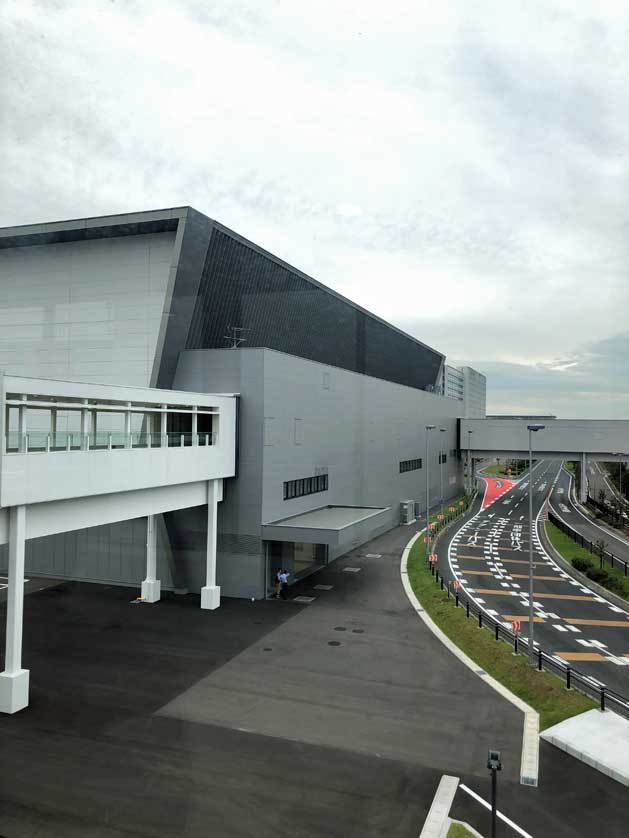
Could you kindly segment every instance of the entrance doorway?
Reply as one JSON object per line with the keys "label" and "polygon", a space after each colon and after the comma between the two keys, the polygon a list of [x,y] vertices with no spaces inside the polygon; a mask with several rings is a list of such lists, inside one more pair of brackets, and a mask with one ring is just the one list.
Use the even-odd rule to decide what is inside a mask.
{"label": "entrance doorway", "polygon": [[316,544],[296,542],[265,541],[267,576],[267,591],[269,595],[274,592],[277,573],[284,567],[290,574],[289,585],[320,569],[328,563],[328,546],[324,544]]}

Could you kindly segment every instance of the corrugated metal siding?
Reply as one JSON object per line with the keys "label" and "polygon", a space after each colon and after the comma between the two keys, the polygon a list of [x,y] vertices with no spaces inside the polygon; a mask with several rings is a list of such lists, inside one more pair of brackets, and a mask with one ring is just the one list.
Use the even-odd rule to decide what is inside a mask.
{"label": "corrugated metal siding", "polygon": [[225,338],[230,326],[245,328],[246,347],[265,347],[323,363],[421,389],[436,383],[441,361],[439,353],[421,345],[315,284],[223,232],[215,228],[212,235],[185,349],[224,348],[229,345]]}

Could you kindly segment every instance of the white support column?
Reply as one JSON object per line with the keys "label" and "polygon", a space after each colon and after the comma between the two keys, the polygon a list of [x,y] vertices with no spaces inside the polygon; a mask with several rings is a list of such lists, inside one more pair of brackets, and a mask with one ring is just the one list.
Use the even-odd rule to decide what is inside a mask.
{"label": "white support column", "polygon": [[192,445],[198,445],[198,438],[197,434],[198,432],[198,410],[197,406],[194,406],[192,416],[192,425],[191,429],[192,433]]}
{"label": "white support column", "polygon": [[157,550],[155,520],[153,515],[148,515],[147,521],[146,562],[146,579],[142,582],[141,589],[141,596],[147,602],[153,603],[160,600],[161,590],[161,582],[156,578],[157,568]]}
{"label": "white support column", "polygon": [[[26,437],[27,433],[27,426],[26,422],[27,416],[27,409],[26,405],[20,405],[18,408],[18,432],[19,436],[18,449],[21,452],[25,452],[27,447]],[[22,393],[21,398],[23,402],[27,402],[27,395]]]}
{"label": "white support column", "polygon": [[161,447],[167,447],[168,443],[167,432],[167,419],[168,415],[167,411],[167,407],[166,403],[161,405],[160,422],[160,443]]}
{"label": "white support column", "polygon": [[207,537],[207,558],[206,585],[201,590],[201,609],[212,610],[218,608],[220,604],[220,588],[216,584],[216,557],[217,535],[217,509],[219,490],[219,480],[209,480],[208,485],[208,514]]}
{"label": "white support column", "polygon": [[[131,429],[131,411],[128,409],[125,412],[125,448],[132,448]],[[131,407],[131,403],[127,403],[127,408]]]}
{"label": "white support column", "polygon": [[580,488],[579,499],[581,503],[585,503],[587,500],[587,489],[588,485],[587,466],[587,456],[585,452],[583,452],[581,458],[581,473]]}
{"label": "white support column", "polygon": [[[85,407],[81,409],[81,450],[87,450],[89,446],[90,418],[90,411]],[[88,400],[84,399],[82,404],[86,405],[88,404]]]}
{"label": "white support column", "polygon": [[57,408],[51,408],[50,413],[50,431],[51,447],[55,448],[56,442],[57,428],[57,424],[58,412]]}
{"label": "white support column", "polygon": [[22,637],[23,615],[26,508],[25,505],[9,508],[9,555],[6,628],[5,670],[0,673],[0,712],[14,713],[28,706],[29,692],[29,671],[22,668]]}

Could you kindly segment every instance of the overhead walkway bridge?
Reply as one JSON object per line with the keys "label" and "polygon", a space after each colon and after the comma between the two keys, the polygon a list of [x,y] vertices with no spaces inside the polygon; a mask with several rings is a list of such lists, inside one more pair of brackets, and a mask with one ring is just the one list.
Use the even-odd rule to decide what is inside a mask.
{"label": "overhead walkway bridge", "polygon": [[201,608],[214,609],[220,605],[220,590],[216,583],[216,537],[217,503],[222,500],[223,479],[235,476],[237,396],[219,395],[19,377],[0,374],[0,544],[9,544],[5,670],[0,673],[0,712],[14,713],[28,705],[29,673],[21,662],[25,548],[28,539],[138,518],[146,517],[146,577],[141,584],[142,598],[151,603],[160,599],[160,580],[156,578],[156,514],[207,504],[208,520],[206,585],[201,590]]}
{"label": "overhead walkway bridge", "polygon": [[[547,419],[540,422],[545,427],[533,435],[533,450],[535,458],[562,459],[581,462],[583,476],[587,474],[587,461],[620,461],[629,462],[629,420],[571,420]],[[473,460],[490,457],[511,458],[526,458],[529,452],[529,436],[528,425],[537,423],[533,419],[509,418],[494,419],[461,419],[459,445],[465,456]],[[586,481],[581,480],[581,500],[585,501],[587,492]]]}

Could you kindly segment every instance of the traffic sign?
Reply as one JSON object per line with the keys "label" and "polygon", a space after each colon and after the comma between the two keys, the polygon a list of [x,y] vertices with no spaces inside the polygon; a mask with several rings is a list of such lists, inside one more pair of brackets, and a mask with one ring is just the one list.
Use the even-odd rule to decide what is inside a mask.
{"label": "traffic sign", "polygon": [[436,522],[431,522],[430,524],[430,528],[433,529],[437,526]]}
{"label": "traffic sign", "polygon": [[444,515],[440,513],[437,515],[437,519],[440,521],[444,519]]}
{"label": "traffic sign", "polygon": [[433,553],[432,553],[430,554],[429,555],[429,562],[432,563],[436,563],[438,559],[438,558],[437,554]]}
{"label": "traffic sign", "polygon": [[454,512],[455,511],[455,507],[454,506],[450,506],[449,509],[450,512]]}
{"label": "traffic sign", "polygon": [[511,623],[512,630],[516,633],[520,632],[521,626],[521,621],[517,620],[516,620]]}
{"label": "traffic sign", "polygon": [[460,583],[461,584],[459,580],[455,580],[453,584],[453,587],[455,591],[458,591],[460,587]]}
{"label": "traffic sign", "polygon": [[423,540],[425,541],[423,542],[427,544],[431,542],[431,537],[429,536],[425,536]]}

